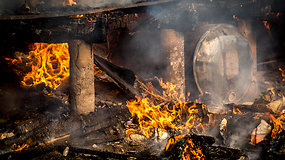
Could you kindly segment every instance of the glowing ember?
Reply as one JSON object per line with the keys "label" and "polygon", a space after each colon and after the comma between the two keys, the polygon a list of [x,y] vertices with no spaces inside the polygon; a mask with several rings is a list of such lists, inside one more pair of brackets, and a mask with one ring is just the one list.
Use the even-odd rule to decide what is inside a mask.
{"label": "glowing ember", "polygon": [[270,26],[268,22],[269,21],[263,21],[263,23],[265,27],[269,32],[270,30]]}
{"label": "glowing ember", "polygon": [[81,18],[85,16],[83,14],[79,14],[81,15],[70,16],[70,18]]}
{"label": "glowing ember", "polygon": [[101,75],[102,74],[102,70],[100,70],[94,63],[94,71],[95,75]]}
{"label": "glowing ember", "polygon": [[281,68],[279,68],[279,71],[283,72],[282,73],[282,81],[285,81],[285,70]]}
{"label": "glowing ember", "polygon": [[71,0],[66,0],[63,2],[63,6],[69,5],[70,6],[78,4],[74,1],[72,0]]}
{"label": "glowing ember", "polygon": [[13,63],[13,64],[27,62],[26,65],[28,68],[32,68],[30,72],[26,74],[21,83],[24,86],[28,86],[28,87],[39,84],[43,83],[47,86],[54,90],[58,88],[63,81],[69,77],[69,62],[70,58],[68,50],[68,44],[66,43],[58,44],[36,43],[32,45],[32,49],[27,57],[24,57],[25,61],[20,57],[16,59],[11,59],[5,58]]}
{"label": "glowing ember", "polygon": [[[156,94],[152,91],[148,91],[147,93],[151,93],[151,98],[147,97],[142,99],[136,96],[136,100],[127,101],[127,106],[133,117],[136,117],[140,126],[140,132],[148,138],[152,136],[156,128],[159,129],[165,129],[163,130],[172,129],[178,131],[182,133],[187,133],[194,130],[198,132],[199,131],[204,131],[204,127],[202,124],[202,119],[197,116],[198,110],[195,103],[182,103],[177,96],[178,95],[175,89],[175,85],[168,82],[164,84],[160,78],[160,84],[164,90],[161,95]],[[166,99],[172,102],[157,101],[158,98]],[[137,131],[132,129],[133,130],[127,130],[127,135],[131,134],[131,133]]]}
{"label": "glowing ember", "polygon": [[11,150],[16,151],[17,152],[29,147],[29,145],[28,144],[18,145],[14,144],[13,146],[12,144]]}
{"label": "glowing ember", "polygon": [[239,18],[235,15],[233,15],[233,18],[238,21],[239,21]]}
{"label": "glowing ember", "polygon": [[233,114],[242,114],[242,112],[237,108],[233,107]]}

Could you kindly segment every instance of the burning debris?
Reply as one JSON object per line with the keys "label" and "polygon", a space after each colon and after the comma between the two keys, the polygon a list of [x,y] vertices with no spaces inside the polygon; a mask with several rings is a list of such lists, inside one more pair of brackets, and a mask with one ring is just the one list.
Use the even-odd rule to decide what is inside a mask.
{"label": "burning debris", "polygon": [[[8,52],[2,56],[0,68],[7,77],[0,86],[0,102],[4,109],[0,113],[0,134],[1,148],[0,157],[4,159],[28,157],[26,158],[89,159],[171,159],[257,159],[261,157],[267,159],[282,159],[285,154],[284,148],[285,94],[283,68],[277,63],[272,72],[277,76],[263,76],[272,80],[258,79],[257,55],[259,45],[253,27],[260,27],[272,38],[275,27],[273,21],[282,19],[283,13],[273,12],[269,9],[273,2],[260,2],[253,1],[236,5],[213,1],[193,2],[165,0],[149,1],[122,1],[114,2],[79,0],[63,0],[59,2],[41,1],[34,0],[16,4],[17,11],[0,7],[0,27],[4,28],[2,32],[13,37],[2,43],[14,42],[11,46],[25,37],[23,47],[2,47],[0,53]],[[258,15],[258,25],[251,22],[241,13],[251,6],[247,4],[254,4],[255,8],[249,16]],[[258,84],[263,92],[256,98]],[[277,61],[259,63],[260,66],[267,65]],[[213,13],[217,14],[212,18],[202,17]],[[28,29],[25,35],[18,26]],[[10,29],[1,24],[12,25]],[[64,14],[58,13],[58,9],[62,9]],[[212,12],[218,8],[222,12]],[[55,17],[49,18],[51,11]],[[263,18],[269,16],[273,19]],[[31,37],[26,36],[31,33]]]}
{"label": "burning debris", "polygon": [[[99,148],[105,147],[109,148],[110,146],[101,143],[112,141],[119,141],[118,146],[125,146],[125,151],[114,151],[130,158],[132,155],[126,154],[135,148],[129,146],[146,146],[148,154],[155,153],[157,158],[162,157],[168,157],[172,159],[226,159],[224,158],[238,159],[247,157],[245,151],[213,145],[214,143],[224,145],[230,147],[237,147],[245,150],[244,145],[250,145],[254,148],[263,142],[271,140],[275,142],[282,139],[284,121],[284,113],[279,111],[284,107],[282,98],[278,100],[278,96],[274,89],[269,89],[262,97],[269,102],[262,108],[255,104],[251,106],[241,105],[230,105],[226,106],[231,109],[223,113],[209,113],[205,104],[201,104],[190,102],[183,102],[176,91],[175,85],[168,82],[164,83],[162,79],[156,78],[152,82],[143,82],[137,79],[129,79],[131,71],[120,68],[100,58],[95,56],[96,61],[94,76],[98,77],[98,81],[105,81],[102,76],[107,77],[107,81],[115,84],[126,93],[130,92],[135,94],[130,94],[134,99],[131,98],[124,103],[118,104],[100,101],[100,103],[110,105],[109,110],[104,107],[87,116],[83,116],[81,120],[76,120],[78,125],[75,130],[80,130],[81,126],[85,131],[75,132],[67,132],[69,121],[63,123],[61,131],[63,135],[47,140],[43,140],[41,147],[47,146],[51,144],[58,143],[62,140],[70,140],[70,145],[77,146],[81,146],[82,142],[72,140],[75,135],[83,138],[78,138],[85,141],[84,144],[91,143],[93,149],[101,151],[95,154],[104,154]],[[22,149],[27,151],[31,148],[38,146],[32,142],[27,136],[22,144],[12,144],[11,149],[16,157]],[[18,124],[21,134],[33,132],[38,128],[39,122],[31,122],[22,126]],[[49,57],[59,57],[53,54],[69,53],[66,46],[61,52],[55,49],[43,49],[42,52],[47,52],[53,56]],[[20,65],[20,62],[26,62],[25,58],[11,59],[6,58],[11,64]],[[215,138],[199,135],[212,132],[217,129]],[[69,156],[70,148],[65,147],[62,152],[62,156]],[[247,133],[243,131],[245,123],[250,123]],[[41,62],[48,62],[42,66],[50,66],[49,61],[45,61],[41,55]],[[111,114],[107,117],[105,113],[113,113],[111,112],[120,113],[119,116]],[[3,140],[12,138],[8,134]],[[123,72],[129,72],[128,76],[124,76]],[[45,83],[47,88],[52,83]],[[117,119],[118,126],[113,120]],[[155,86],[151,83],[158,84],[159,87]],[[27,56],[36,59],[38,59],[34,56]],[[43,44],[47,47],[52,45]],[[30,83],[36,86],[37,83]],[[43,79],[45,74],[41,74]],[[133,87],[136,82],[137,87]],[[141,152],[145,149],[140,148]],[[34,52],[30,51],[29,55]],[[99,107],[99,103],[95,104]],[[50,130],[47,134],[51,134]],[[116,144],[111,146],[116,147]],[[55,70],[58,68],[51,68]],[[50,87],[52,89],[58,89]]]}

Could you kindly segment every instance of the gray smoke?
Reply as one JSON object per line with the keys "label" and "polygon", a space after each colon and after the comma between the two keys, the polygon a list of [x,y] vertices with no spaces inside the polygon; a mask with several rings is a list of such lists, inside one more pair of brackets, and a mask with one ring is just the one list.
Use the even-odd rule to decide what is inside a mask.
{"label": "gray smoke", "polygon": [[85,7],[97,8],[98,7],[105,7],[109,6],[107,7],[114,6],[119,6],[131,4],[134,2],[131,0],[80,0],[79,2],[78,0],[78,5]]}

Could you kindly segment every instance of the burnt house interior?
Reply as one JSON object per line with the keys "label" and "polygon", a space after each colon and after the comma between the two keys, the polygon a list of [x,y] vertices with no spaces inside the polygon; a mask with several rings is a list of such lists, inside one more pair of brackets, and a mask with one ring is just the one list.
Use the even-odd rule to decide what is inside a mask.
{"label": "burnt house interior", "polygon": [[278,159],[285,159],[285,86],[285,19],[284,15],[285,3],[281,0],[104,0],[0,0],[0,68],[1,72],[0,89],[0,159],[163,159],[171,160],[182,159],[235,159],[239,160]]}

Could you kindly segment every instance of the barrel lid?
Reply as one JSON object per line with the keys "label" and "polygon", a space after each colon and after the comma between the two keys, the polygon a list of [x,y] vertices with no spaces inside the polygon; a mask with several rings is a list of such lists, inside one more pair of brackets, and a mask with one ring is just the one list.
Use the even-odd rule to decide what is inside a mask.
{"label": "barrel lid", "polygon": [[253,63],[252,56],[247,39],[240,34],[235,26],[227,24],[221,24],[212,26],[204,32],[200,38],[196,46],[193,57],[193,72],[196,84],[199,91],[203,94],[210,94],[212,98],[212,101],[225,103],[236,103],[241,102],[244,97],[248,91],[252,82]]}

